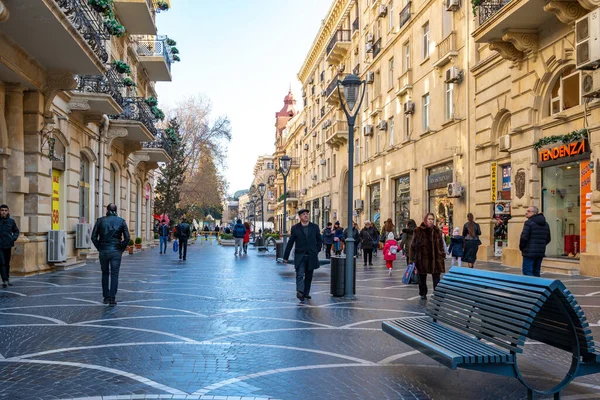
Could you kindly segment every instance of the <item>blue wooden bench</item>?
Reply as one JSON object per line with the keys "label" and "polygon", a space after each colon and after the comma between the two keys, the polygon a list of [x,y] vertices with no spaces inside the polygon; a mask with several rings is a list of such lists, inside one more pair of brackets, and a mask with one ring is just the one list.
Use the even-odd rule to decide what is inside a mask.
{"label": "blue wooden bench", "polygon": [[[537,395],[554,395],[554,399],[560,399],[560,391],[576,377],[600,372],[600,347],[595,345],[585,314],[573,296],[560,280],[555,280],[455,267],[443,276],[427,306],[427,314],[431,319],[419,317],[382,322],[382,330],[451,369],[462,368],[517,378],[527,388],[529,400]],[[551,389],[544,391],[535,389],[527,383],[518,368],[517,355],[523,352],[523,346],[527,338],[573,353],[570,368],[563,380]]]}

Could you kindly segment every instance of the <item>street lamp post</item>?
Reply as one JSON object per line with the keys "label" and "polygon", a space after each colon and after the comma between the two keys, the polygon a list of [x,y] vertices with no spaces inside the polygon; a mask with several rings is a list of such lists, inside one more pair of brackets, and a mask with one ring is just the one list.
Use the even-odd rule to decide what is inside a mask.
{"label": "street lamp post", "polygon": [[[365,90],[364,89],[365,81],[361,81],[359,77],[354,74],[351,74],[345,77],[343,81],[338,80],[337,85],[341,106],[347,118],[348,124],[348,216],[347,223],[348,235],[346,239],[346,273],[345,296],[349,298],[354,296],[353,290],[354,286],[354,254],[355,250],[353,232],[353,176],[354,142],[354,127],[357,115],[363,100]],[[342,97],[342,89],[344,94]]]}
{"label": "street lamp post", "polygon": [[284,189],[283,193],[284,199],[283,222],[283,234],[282,232],[283,245],[285,249],[287,242],[287,182],[287,178],[290,171],[291,165],[291,157],[285,155],[280,158],[280,163],[279,161],[280,166],[279,171],[283,177],[284,183]]}
{"label": "street lamp post", "polygon": [[266,186],[263,182],[258,185],[258,191],[260,196],[261,206],[261,218],[262,222],[261,235],[262,246],[264,246],[265,245],[264,240],[264,196],[266,192]]}
{"label": "street lamp post", "polygon": [[258,198],[258,196],[255,192],[252,196],[253,202],[253,214],[254,218],[253,231],[253,239],[255,243],[256,241],[256,206]]}

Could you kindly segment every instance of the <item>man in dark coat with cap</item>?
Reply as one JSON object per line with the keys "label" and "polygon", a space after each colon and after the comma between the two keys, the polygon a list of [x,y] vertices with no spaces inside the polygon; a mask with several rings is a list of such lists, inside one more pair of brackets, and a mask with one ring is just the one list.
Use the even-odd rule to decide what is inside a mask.
{"label": "man in dark coat with cap", "polygon": [[294,262],[296,273],[296,280],[297,298],[301,301],[307,299],[311,299],[310,291],[314,270],[319,268],[319,264],[318,255],[323,245],[319,227],[316,224],[309,222],[309,212],[306,208],[298,211],[300,222],[292,227],[291,231],[283,257],[283,262],[286,264],[292,248],[295,243]]}

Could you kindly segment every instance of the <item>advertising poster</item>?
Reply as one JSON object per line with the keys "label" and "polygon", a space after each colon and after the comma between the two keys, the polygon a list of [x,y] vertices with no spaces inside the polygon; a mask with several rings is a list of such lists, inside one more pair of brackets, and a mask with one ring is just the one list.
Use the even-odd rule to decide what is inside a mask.
{"label": "advertising poster", "polygon": [[51,215],[52,223],[52,230],[60,230],[60,223],[59,225],[60,218],[60,183],[61,171],[54,169],[52,171],[52,217]]}
{"label": "advertising poster", "polygon": [[586,220],[592,215],[591,208],[591,185],[592,171],[590,167],[590,160],[585,160],[580,163],[580,180],[581,184],[580,195],[581,206],[580,204],[581,216],[581,223],[580,252],[586,252],[586,237],[587,225]]}
{"label": "advertising poster", "polygon": [[491,195],[491,203],[495,203],[497,199],[497,163],[492,161],[491,166],[491,170],[490,174],[491,182],[491,189],[490,187]]}

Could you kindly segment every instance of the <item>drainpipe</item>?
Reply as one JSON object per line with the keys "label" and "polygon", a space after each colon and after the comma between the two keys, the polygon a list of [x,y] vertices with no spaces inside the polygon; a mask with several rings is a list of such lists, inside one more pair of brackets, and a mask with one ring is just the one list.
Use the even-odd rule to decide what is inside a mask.
{"label": "drainpipe", "polygon": [[[465,167],[467,171],[467,180],[468,184],[466,185],[467,213],[471,212],[471,204],[472,202],[470,198],[471,190],[470,191],[471,183],[471,116],[470,99],[471,101],[470,84],[471,76],[469,72],[468,78],[466,80],[466,89],[465,104],[467,112],[466,124],[467,136],[466,162],[466,166],[463,166],[463,172]],[[470,63],[469,63],[471,56],[470,49],[471,37],[469,27],[469,22],[470,18],[465,18],[466,36],[466,49],[467,59],[466,66],[464,70],[464,74],[467,75],[468,70]]]}
{"label": "drainpipe", "polygon": [[110,121],[107,115],[103,115],[101,127],[100,131],[99,146],[99,152],[98,156],[99,160],[98,167],[99,165],[98,178],[98,217],[101,217],[103,214],[103,197],[104,181],[105,159],[105,148]]}

